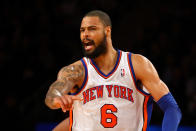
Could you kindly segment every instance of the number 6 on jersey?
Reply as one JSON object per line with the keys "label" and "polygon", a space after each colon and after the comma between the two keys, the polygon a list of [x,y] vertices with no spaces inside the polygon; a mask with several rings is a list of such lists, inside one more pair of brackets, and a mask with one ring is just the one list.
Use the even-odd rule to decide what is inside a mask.
{"label": "number 6 on jersey", "polygon": [[[112,128],[117,125],[117,117],[114,113],[118,112],[117,111],[117,109],[114,105],[110,104],[106,104],[102,106],[101,109],[101,123],[103,127],[108,128]],[[108,113],[108,111],[111,111],[111,113]]]}

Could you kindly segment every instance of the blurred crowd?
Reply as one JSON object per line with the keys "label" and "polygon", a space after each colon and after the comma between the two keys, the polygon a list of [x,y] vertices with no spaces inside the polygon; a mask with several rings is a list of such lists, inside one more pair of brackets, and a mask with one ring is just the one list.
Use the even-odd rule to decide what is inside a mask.
{"label": "blurred crowd", "polygon": [[[62,67],[71,63],[83,57],[79,31],[81,20],[84,14],[91,10],[98,9],[106,12],[110,15],[112,22],[112,38],[114,47],[123,50],[141,54],[147,57],[153,63],[161,78],[168,86],[180,107],[183,115],[181,125],[196,125],[196,59],[196,27],[195,23],[196,9],[193,5],[196,5],[196,1],[192,0],[185,1],[181,0],[167,0],[163,1],[157,0],[152,0],[148,1],[142,0],[133,1],[119,0],[57,0],[30,0],[26,1],[22,0],[16,1],[3,1],[0,10],[0,61],[1,95],[0,97],[1,105],[0,111],[2,120],[12,125],[5,128],[26,129],[34,129],[35,125],[40,122],[59,122],[69,115],[67,113],[63,113],[59,110],[51,110],[45,106],[44,99],[49,86],[56,78],[58,72]],[[155,103],[151,123],[154,124],[161,124],[163,113]]]}

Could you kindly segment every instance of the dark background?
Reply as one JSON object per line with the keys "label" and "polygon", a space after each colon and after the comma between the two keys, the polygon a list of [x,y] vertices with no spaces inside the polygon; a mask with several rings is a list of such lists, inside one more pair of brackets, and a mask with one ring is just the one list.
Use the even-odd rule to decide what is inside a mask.
{"label": "dark background", "polygon": [[[130,1],[122,0],[32,0],[21,0],[13,1],[7,0],[0,3],[0,72],[1,106],[0,110],[2,126],[9,130],[13,129],[18,130],[34,130],[36,124],[43,122],[59,122],[69,115],[60,111],[62,110],[51,110],[45,106],[44,99],[49,86],[56,78],[57,73],[62,67],[71,63],[83,57],[79,34],[80,23],[84,14],[91,10],[98,9],[105,11],[110,15],[113,24],[112,37],[114,47],[123,50],[141,54],[147,57],[155,66],[161,78],[168,86],[182,111],[183,116],[180,125],[187,125],[189,126],[196,125],[196,59],[196,43],[195,30],[196,0],[166,0],[162,1],[158,0],[134,0]],[[163,117],[163,113],[155,103],[151,123],[160,125]]]}

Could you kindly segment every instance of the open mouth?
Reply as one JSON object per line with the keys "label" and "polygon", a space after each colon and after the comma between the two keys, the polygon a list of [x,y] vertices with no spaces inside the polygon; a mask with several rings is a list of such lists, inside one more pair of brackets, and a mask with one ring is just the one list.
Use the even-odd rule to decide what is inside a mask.
{"label": "open mouth", "polygon": [[93,48],[94,42],[93,41],[89,41],[87,42],[83,42],[85,50],[87,50],[87,51]]}

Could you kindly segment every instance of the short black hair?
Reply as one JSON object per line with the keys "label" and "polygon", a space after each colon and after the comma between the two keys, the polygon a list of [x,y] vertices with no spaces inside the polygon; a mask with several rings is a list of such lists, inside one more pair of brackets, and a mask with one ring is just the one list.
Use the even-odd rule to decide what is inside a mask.
{"label": "short black hair", "polygon": [[111,20],[108,14],[102,11],[98,10],[94,10],[89,12],[83,17],[94,16],[100,17],[99,18],[105,26],[110,26],[112,29],[112,25]]}

